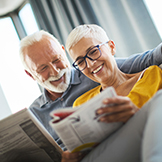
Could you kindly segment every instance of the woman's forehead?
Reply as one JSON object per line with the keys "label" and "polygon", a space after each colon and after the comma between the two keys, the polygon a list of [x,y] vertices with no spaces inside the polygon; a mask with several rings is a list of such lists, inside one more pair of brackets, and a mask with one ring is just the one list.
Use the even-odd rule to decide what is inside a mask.
{"label": "woman's forehead", "polygon": [[74,45],[70,50],[70,54],[73,59],[77,58],[79,56],[84,56],[89,48],[90,48],[100,43],[98,40],[91,38],[87,38],[85,37],[83,38]]}

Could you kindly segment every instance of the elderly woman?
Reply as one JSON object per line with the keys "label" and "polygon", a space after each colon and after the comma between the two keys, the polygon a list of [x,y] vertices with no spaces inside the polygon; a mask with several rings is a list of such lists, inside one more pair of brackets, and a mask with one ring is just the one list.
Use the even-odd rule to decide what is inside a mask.
{"label": "elderly woman", "polygon": [[116,51],[114,42],[108,39],[106,32],[100,27],[96,25],[80,25],[73,30],[70,34],[67,40],[66,47],[67,51],[71,56],[74,61],[73,66],[77,69],[83,72],[86,76],[95,81],[100,83],[100,86],[91,90],[80,97],[75,101],[74,106],[77,106],[87,101],[99,93],[107,87],[112,86],[115,88],[116,92],[119,96],[127,96],[130,98],[124,97],[117,97],[115,101],[107,100],[107,104],[112,102],[115,103],[115,107],[109,107],[108,109],[104,108],[99,110],[98,113],[114,112],[115,111],[119,112],[117,119],[112,117],[115,115],[104,116],[106,117],[100,119],[110,122],[114,120],[117,121],[121,121],[125,122],[149,100],[158,90],[162,88],[162,70],[157,66],[152,66],[145,70],[141,72],[133,74],[128,74],[124,73],[118,68],[114,58],[114,55]]}
{"label": "elderly woman", "polygon": [[[74,106],[80,105],[88,100],[98,94],[107,87],[112,86],[114,87],[118,96],[104,100],[104,103],[112,106],[99,109],[97,114],[111,113],[111,115],[106,115],[100,118],[100,122],[122,122],[126,123],[117,131],[103,142],[82,160],[85,161],[96,161],[94,162],[103,161],[111,161],[116,162],[121,161],[128,162],[145,161],[149,162],[154,157],[159,160],[162,160],[162,153],[158,151],[162,149],[162,142],[161,140],[162,130],[156,125],[162,123],[162,119],[158,116],[162,111],[162,107],[159,102],[162,98],[162,92],[160,91],[155,95],[156,92],[162,88],[162,70],[156,66],[152,66],[141,72],[133,74],[125,74],[119,70],[114,59],[114,55],[116,51],[114,42],[108,39],[107,35],[103,29],[96,25],[80,25],[73,30],[68,37],[66,45],[66,49],[74,61],[73,66],[84,73],[87,77],[101,84],[97,87],[84,94],[75,101]],[[73,158],[74,159],[68,161],[77,161],[77,159]],[[138,111],[141,106],[142,110]],[[148,104],[144,104],[149,100]],[[76,156],[72,153],[73,157]],[[141,155],[141,150],[142,152],[142,158]]]}

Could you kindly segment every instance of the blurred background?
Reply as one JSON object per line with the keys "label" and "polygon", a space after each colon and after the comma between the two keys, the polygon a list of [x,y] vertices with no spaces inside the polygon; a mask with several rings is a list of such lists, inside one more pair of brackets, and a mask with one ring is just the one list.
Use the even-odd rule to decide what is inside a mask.
{"label": "blurred background", "polygon": [[110,39],[114,41],[117,47],[116,57],[127,57],[136,53],[140,53],[155,47],[161,42],[162,34],[162,25],[161,18],[162,12],[161,8],[162,4],[162,0],[0,0],[0,119],[1,119],[26,107],[29,107],[32,102],[41,94],[41,88],[30,78],[25,73],[19,58],[19,43],[22,38],[35,32],[42,29],[47,31],[54,35],[64,46],[68,35],[73,28],[81,24],[97,24],[105,29]]}

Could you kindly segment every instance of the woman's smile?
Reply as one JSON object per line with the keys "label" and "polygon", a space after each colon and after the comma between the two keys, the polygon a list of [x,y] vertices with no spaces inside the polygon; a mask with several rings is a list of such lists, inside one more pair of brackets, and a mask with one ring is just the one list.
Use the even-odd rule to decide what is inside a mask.
{"label": "woman's smile", "polygon": [[104,64],[103,64],[99,66],[94,70],[91,72],[94,74],[98,74],[96,73],[100,72],[103,67]]}

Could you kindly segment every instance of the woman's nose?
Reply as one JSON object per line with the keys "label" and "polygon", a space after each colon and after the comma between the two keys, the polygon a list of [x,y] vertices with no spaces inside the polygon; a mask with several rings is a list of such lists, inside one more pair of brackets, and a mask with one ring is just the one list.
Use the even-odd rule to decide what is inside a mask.
{"label": "woman's nose", "polygon": [[90,68],[93,66],[96,61],[95,59],[94,61],[87,58],[86,60],[87,64],[87,67]]}

